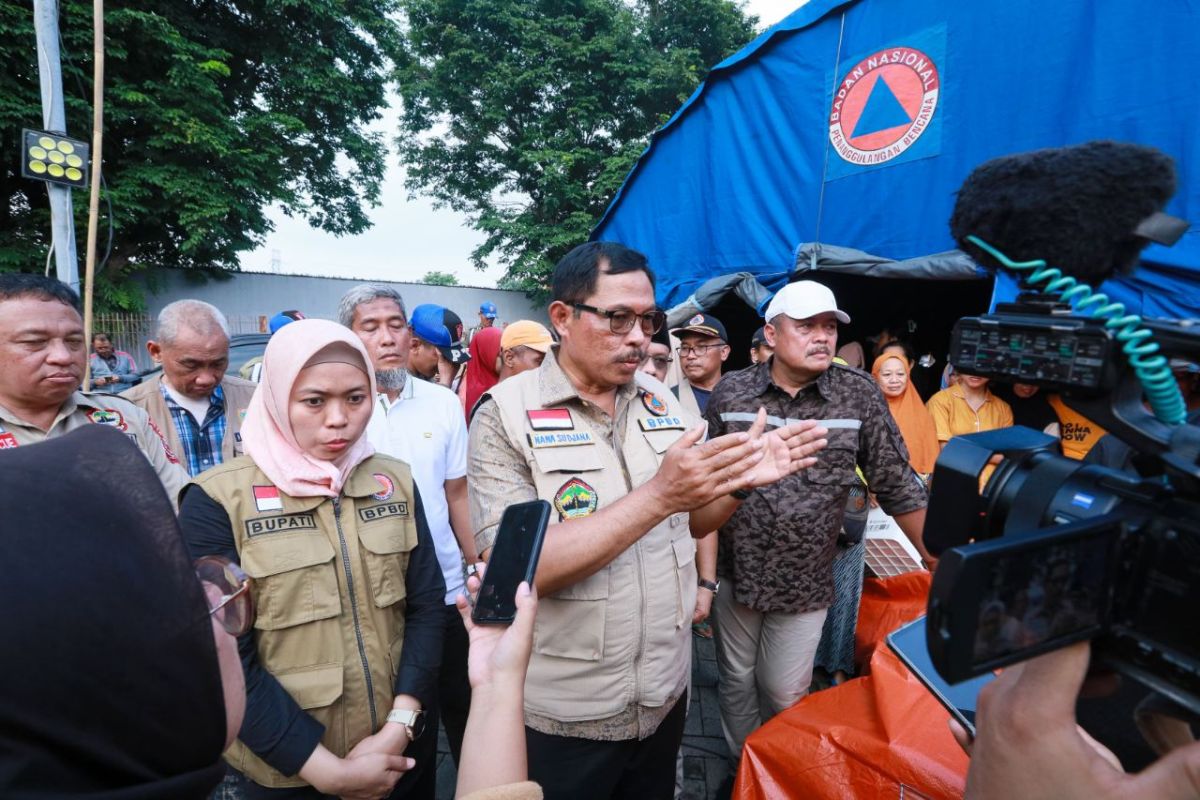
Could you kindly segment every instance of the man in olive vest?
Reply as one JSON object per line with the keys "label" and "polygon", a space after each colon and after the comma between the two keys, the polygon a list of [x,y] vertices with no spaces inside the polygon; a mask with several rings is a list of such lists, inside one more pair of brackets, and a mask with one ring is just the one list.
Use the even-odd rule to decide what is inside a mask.
{"label": "man in olive vest", "polygon": [[191,477],[242,454],[240,426],[256,384],[226,373],[229,359],[229,329],[223,314],[213,306],[202,301],[189,299],[174,302],[164,307],[159,315],[153,339],[146,344],[150,357],[162,366],[162,373],[121,394],[144,410],[164,432],[170,445]]}
{"label": "man in olive vest", "polygon": [[666,321],[655,303],[653,277],[644,256],[617,243],[597,242],[575,247],[554,269],[549,317],[561,340],[538,367],[497,384],[477,410],[468,436],[468,492],[478,551],[487,557],[506,505],[541,497],[554,507],[535,581],[541,599],[525,695],[529,777],[542,785],[547,800],[625,797],[663,798],[673,796],[676,753],[681,742],[690,662],[690,626],[697,588],[693,534],[713,531],[740,505],[740,496],[815,462],[810,456],[824,446],[823,430],[803,421],[763,436],[764,415],[747,435],[702,442],[704,426],[686,427],[678,400],[657,380],[638,371],[651,337]]}

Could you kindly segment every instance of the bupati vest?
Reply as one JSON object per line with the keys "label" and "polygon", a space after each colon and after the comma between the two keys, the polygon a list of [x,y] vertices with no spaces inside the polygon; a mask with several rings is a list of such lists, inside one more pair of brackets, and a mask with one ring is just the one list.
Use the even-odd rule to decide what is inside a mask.
{"label": "bupati vest", "polygon": [[[527,711],[564,722],[602,719],[621,712],[631,704],[659,707],[685,683],[690,664],[690,624],[696,593],[695,545],[686,512],[667,517],[597,573],[539,600],[534,646],[524,692]],[[661,383],[643,374],[637,374],[638,394],[630,401],[623,441],[609,447],[601,432],[577,411],[579,401],[543,408],[539,399],[539,369],[512,377],[491,389],[510,442],[521,451],[529,465],[539,497],[553,505],[552,521],[563,522],[568,532],[571,521],[609,506],[655,475],[666,449],[683,434],[685,421],[675,397]]]}
{"label": "bupati vest", "polygon": [[[326,728],[321,743],[340,758],[382,725],[394,699],[393,690],[403,643],[406,592],[405,577],[410,554],[417,543],[413,481],[406,463],[377,454],[356,467],[337,502],[327,497],[291,497],[282,493],[248,457],[241,457],[197,476],[192,482],[227,510],[242,569],[254,580],[255,636],[259,660],[299,705]],[[304,786],[305,781],[280,774],[238,741],[225,754],[226,761],[256,782],[267,787]]]}

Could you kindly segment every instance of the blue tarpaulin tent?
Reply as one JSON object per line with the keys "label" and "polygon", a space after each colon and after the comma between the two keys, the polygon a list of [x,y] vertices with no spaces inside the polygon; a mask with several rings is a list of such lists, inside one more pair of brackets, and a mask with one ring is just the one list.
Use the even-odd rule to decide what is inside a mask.
{"label": "blue tarpaulin tent", "polygon": [[[592,234],[594,239],[619,240],[646,253],[659,276],[659,303],[669,308],[685,301],[708,279],[748,272],[773,291],[807,266],[875,275],[892,260],[908,274],[929,278],[972,278],[975,268],[954,250],[947,226],[957,188],[973,168],[990,157],[1106,137],[1156,146],[1176,159],[1181,185],[1167,211],[1200,223],[1200,6],[1186,0],[1156,0],[1152,3],[1018,0],[812,0],[717,66],[682,108],[658,131]],[[1171,249],[1151,245],[1136,276],[1106,283],[1109,293],[1147,316],[1200,317],[1200,230],[1193,229]],[[1011,294],[1012,286],[999,280],[997,295]],[[862,252],[857,260],[838,247]]]}

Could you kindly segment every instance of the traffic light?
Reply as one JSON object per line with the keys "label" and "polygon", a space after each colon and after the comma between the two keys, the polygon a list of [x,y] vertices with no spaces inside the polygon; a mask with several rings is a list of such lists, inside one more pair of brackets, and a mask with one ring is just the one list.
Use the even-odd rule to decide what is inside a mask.
{"label": "traffic light", "polygon": [[22,144],[22,164],[21,173],[23,177],[50,182],[73,188],[86,188],[88,181],[88,172],[90,148],[87,142],[69,138],[63,135],[45,131],[23,129]]}

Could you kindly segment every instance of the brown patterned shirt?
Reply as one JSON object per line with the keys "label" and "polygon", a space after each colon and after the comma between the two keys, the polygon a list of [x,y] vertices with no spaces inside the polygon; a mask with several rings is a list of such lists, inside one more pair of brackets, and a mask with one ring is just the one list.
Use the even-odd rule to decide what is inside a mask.
{"label": "brown patterned shirt", "polygon": [[924,485],[909,465],[907,451],[884,398],[869,374],[835,363],[815,381],[800,389],[794,398],[773,383],[770,372],[771,361],[726,374],[713,391],[706,411],[710,437],[749,429],[760,406],[768,412],[768,430],[796,420],[814,419],[829,430],[826,449],[819,453],[817,465],[752,493],[719,531],[718,576],[733,581],[736,600],[760,612],[803,613],[829,607],[833,598],[832,564],[849,490],[858,482],[854,467],[860,466],[870,488],[885,511],[893,516],[924,508],[928,502]]}

